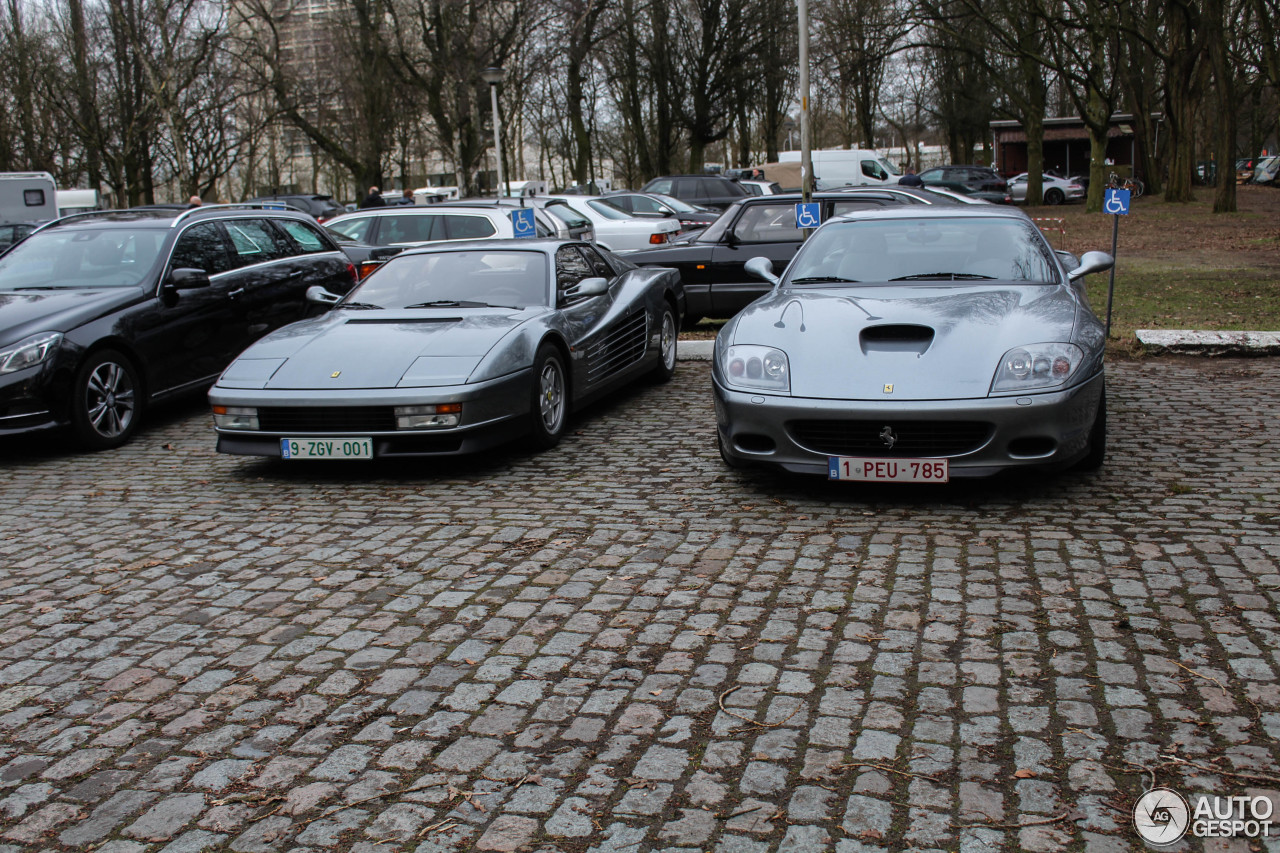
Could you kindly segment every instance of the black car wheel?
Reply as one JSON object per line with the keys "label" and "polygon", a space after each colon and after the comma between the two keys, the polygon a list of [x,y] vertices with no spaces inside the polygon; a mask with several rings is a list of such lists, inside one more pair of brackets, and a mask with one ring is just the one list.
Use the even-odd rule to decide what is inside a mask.
{"label": "black car wheel", "polygon": [[1089,450],[1076,466],[1079,470],[1094,471],[1101,469],[1105,461],[1107,446],[1107,418],[1106,395],[1104,390],[1099,405],[1098,412],[1089,436]]}
{"label": "black car wheel", "polygon": [[114,350],[101,350],[89,356],[77,373],[74,384],[71,413],[72,424],[77,438],[84,447],[93,450],[111,449],[125,444],[135,432],[142,408],[141,391],[137,371],[128,357]]}
{"label": "black car wheel", "polygon": [[658,365],[654,368],[651,374],[654,380],[660,383],[668,382],[675,375],[677,364],[677,357],[678,333],[675,314],[670,305],[665,305],[660,323],[660,342],[659,347],[660,357]]}
{"label": "black car wheel", "polygon": [[1043,198],[1045,204],[1053,206],[1059,205],[1063,202],[1064,198],[1062,191],[1056,188],[1052,188],[1044,193]]}
{"label": "black car wheel", "polygon": [[543,344],[538,350],[534,360],[532,395],[530,418],[531,422],[531,444],[537,449],[550,449],[558,444],[564,432],[568,409],[568,391],[564,365],[560,352],[552,344]]}

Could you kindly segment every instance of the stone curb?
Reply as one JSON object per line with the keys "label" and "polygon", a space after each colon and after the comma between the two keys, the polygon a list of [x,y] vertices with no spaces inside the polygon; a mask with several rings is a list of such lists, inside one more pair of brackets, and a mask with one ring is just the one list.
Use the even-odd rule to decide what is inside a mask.
{"label": "stone curb", "polygon": [[678,360],[687,361],[711,361],[714,345],[714,340],[686,340],[682,339],[678,341],[677,354]]}
{"label": "stone curb", "polygon": [[1159,330],[1141,329],[1136,331],[1137,340],[1151,353],[1167,353],[1212,356],[1260,356],[1280,354],[1280,332],[1268,331],[1233,331]]}

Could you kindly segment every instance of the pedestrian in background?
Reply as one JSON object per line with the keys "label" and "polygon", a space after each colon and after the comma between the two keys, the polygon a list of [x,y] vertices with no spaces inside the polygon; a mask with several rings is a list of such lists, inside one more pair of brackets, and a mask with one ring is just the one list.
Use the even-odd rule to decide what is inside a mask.
{"label": "pedestrian in background", "polygon": [[382,197],[378,187],[376,185],[369,188],[369,193],[359,205],[360,209],[363,209],[386,206],[386,202]]}

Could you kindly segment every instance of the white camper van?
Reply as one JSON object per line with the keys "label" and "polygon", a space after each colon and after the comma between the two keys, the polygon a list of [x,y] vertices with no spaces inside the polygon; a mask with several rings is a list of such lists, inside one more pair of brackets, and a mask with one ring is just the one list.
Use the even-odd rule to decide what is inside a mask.
{"label": "white camper van", "polygon": [[97,190],[81,189],[56,190],[56,198],[59,217],[82,213],[90,212],[102,209],[100,194]]}
{"label": "white camper van", "polygon": [[[816,190],[828,190],[848,186],[880,186],[898,183],[901,174],[894,165],[876,151],[852,149],[824,149],[811,152]],[[779,154],[779,162],[799,162],[801,158],[800,151],[786,151]]]}
{"label": "white camper van", "polygon": [[0,174],[0,223],[23,223],[48,221],[58,218],[55,181],[48,172],[14,172]]}

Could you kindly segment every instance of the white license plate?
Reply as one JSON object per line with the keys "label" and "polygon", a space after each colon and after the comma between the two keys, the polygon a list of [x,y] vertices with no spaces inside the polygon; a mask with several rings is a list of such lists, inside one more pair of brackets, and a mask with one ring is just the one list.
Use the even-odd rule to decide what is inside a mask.
{"label": "white license plate", "polygon": [[372,443],[370,438],[299,439],[284,438],[280,440],[282,459],[372,459]]}
{"label": "white license plate", "polygon": [[949,468],[947,459],[834,457],[829,457],[829,479],[869,482],[912,483],[945,483],[949,481]]}

